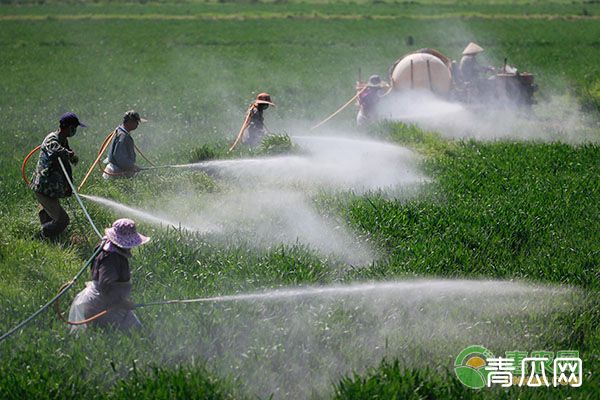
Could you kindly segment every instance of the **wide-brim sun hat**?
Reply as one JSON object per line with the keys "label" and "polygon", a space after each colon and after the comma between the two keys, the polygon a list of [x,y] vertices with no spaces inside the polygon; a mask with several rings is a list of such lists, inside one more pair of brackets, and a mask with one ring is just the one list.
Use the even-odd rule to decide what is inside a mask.
{"label": "wide-brim sun hat", "polygon": [[267,105],[277,106],[272,102],[270,94],[263,92],[264,93],[259,93],[256,97],[255,103],[258,104],[269,104]]}
{"label": "wide-brim sun hat", "polygon": [[135,221],[125,218],[115,220],[111,228],[106,228],[105,231],[106,238],[119,247],[126,249],[130,249],[146,243],[150,240],[150,237],[145,236],[137,232]]}
{"label": "wide-brim sun hat", "polygon": [[483,52],[484,50],[482,47],[473,42],[470,42],[463,51],[462,55],[474,55]]}

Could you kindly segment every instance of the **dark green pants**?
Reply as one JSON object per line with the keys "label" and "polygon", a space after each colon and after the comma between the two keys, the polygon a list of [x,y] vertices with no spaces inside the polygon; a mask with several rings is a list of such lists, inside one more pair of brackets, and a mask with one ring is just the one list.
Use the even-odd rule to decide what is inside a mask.
{"label": "dark green pants", "polygon": [[59,199],[49,197],[40,193],[36,193],[36,196],[42,208],[39,212],[39,217],[42,228],[42,234],[44,237],[51,238],[58,236],[66,229],[70,221],[69,216],[60,204]]}

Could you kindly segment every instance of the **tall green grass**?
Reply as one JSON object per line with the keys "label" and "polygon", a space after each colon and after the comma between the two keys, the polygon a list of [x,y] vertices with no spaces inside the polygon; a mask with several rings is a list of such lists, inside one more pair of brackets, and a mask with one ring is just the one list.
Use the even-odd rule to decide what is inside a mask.
{"label": "tall green grass", "polygon": [[[485,144],[469,141],[450,146],[435,160],[427,161],[427,170],[438,179],[426,189],[424,196],[406,203],[388,200],[383,197],[360,198],[351,203],[348,214],[355,223],[386,246],[391,261],[384,272],[379,269],[377,273],[393,273],[394,269],[414,271],[416,263],[423,272],[456,276],[493,276],[498,278],[517,277],[532,280],[557,282],[598,289],[597,266],[600,261],[600,231],[594,228],[595,217],[600,213],[599,203],[591,199],[600,198],[600,187],[595,183],[600,172],[596,161],[600,155],[598,147],[594,145],[575,147],[562,144],[523,144],[505,143]],[[403,127],[399,126],[390,136],[402,136]]]}
{"label": "tall green grass", "polygon": [[[70,141],[83,160],[74,173],[79,181],[105,135],[119,123],[124,110],[134,107],[152,121],[134,133],[137,143],[156,163],[175,164],[225,155],[227,144],[237,132],[247,106],[258,91],[269,90],[280,107],[265,116],[273,131],[283,131],[288,119],[317,121],[352,95],[357,70],[382,73],[399,56],[420,47],[434,47],[456,58],[468,40],[480,41],[497,64],[508,54],[510,62],[537,74],[542,92],[574,90],[591,111],[597,109],[599,65],[589,59],[597,51],[600,26],[594,19],[484,19],[500,14],[559,14],[600,13],[595,3],[508,5],[354,4],[190,4],[130,4],[1,6],[0,15],[41,15],[49,17],[30,21],[0,20],[0,111],[0,189],[3,199],[0,205],[0,331],[4,331],[37,309],[79,268],[95,241],[73,199],[67,207],[74,223],[57,243],[39,241],[34,197],[18,178],[21,158],[53,128],[60,113],[74,109],[89,126]],[[585,293],[577,314],[561,313],[549,321],[533,320],[543,334],[534,342],[549,349],[570,348],[582,351],[586,375],[583,389],[574,390],[470,392],[453,378],[449,363],[425,369],[405,369],[392,353],[388,362],[329,385],[336,398],[390,397],[407,398],[550,397],[594,398],[597,393],[600,344],[598,290],[600,190],[598,183],[600,153],[597,145],[571,146],[560,144],[451,142],[434,133],[398,124],[384,124],[373,134],[413,148],[426,156],[423,166],[434,180],[418,194],[398,201],[376,193],[361,197],[346,193],[324,195],[319,205],[384,251],[383,260],[354,270],[301,244],[258,250],[239,238],[224,241],[172,227],[140,226],[154,241],[134,253],[134,300],[139,301],[207,296],[286,286],[425,276],[515,279],[575,286]],[[234,370],[227,377],[197,355],[207,348],[223,361],[228,355],[226,342],[206,343],[196,335],[223,328],[224,337],[239,338],[239,333],[228,330],[236,316],[225,306],[194,309],[149,309],[139,312],[150,334],[90,332],[75,339],[50,312],[0,347],[0,398],[239,398],[247,395]],[[190,186],[197,194],[222,190],[220,180],[205,174],[165,170],[129,180],[104,182],[96,172],[84,192],[105,196],[130,204],[148,203]],[[60,19],[62,15],[203,14],[207,19]],[[88,206],[99,227],[108,226],[118,215],[94,205]],[[249,354],[271,354],[268,344],[257,341]],[[343,327],[346,316],[341,313],[331,319]],[[403,44],[409,34],[417,40],[413,47]],[[352,119],[350,111],[339,116],[340,121]],[[269,369],[282,368],[274,357]],[[74,236],[87,236],[89,241],[71,240]],[[556,336],[565,330],[573,333],[563,338]],[[288,382],[309,387],[311,382]],[[395,19],[368,17],[397,15]]]}

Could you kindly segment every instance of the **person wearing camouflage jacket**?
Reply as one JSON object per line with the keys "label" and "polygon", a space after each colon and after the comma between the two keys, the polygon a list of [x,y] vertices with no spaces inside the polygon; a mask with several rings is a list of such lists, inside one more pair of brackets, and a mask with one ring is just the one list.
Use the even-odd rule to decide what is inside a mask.
{"label": "person wearing camouflage jacket", "polygon": [[72,192],[58,161],[59,157],[72,181],[72,175],[71,164],[77,164],[78,158],[70,147],[67,138],[75,135],[78,126],[85,127],[74,113],[66,113],[61,117],[59,130],[51,133],[46,136],[40,148],[40,154],[35,173],[31,181],[30,188],[34,191],[40,206],[39,217],[42,228],[42,236],[48,238],[56,237],[65,230],[69,223],[69,216],[61,205],[59,199],[71,196]]}

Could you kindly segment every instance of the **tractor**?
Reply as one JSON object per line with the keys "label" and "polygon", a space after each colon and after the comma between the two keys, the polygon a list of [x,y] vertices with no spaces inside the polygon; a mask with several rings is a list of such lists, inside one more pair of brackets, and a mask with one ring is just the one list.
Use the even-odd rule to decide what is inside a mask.
{"label": "tractor", "polygon": [[408,54],[397,60],[389,69],[389,80],[392,92],[400,93],[412,90],[426,90],[444,99],[475,105],[502,107],[513,107],[517,108],[528,107],[535,103],[533,95],[537,88],[532,74],[526,72],[522,73],[507,64],[505,59],[504,63],[500,70],[487,78],[468,81],[462,78],[457,63],[435,49],[425,48]]}

